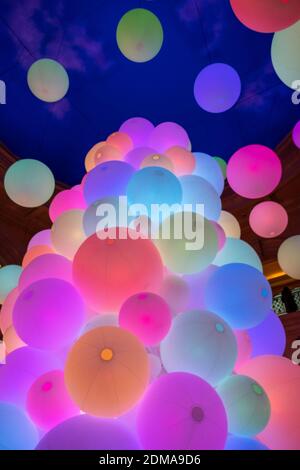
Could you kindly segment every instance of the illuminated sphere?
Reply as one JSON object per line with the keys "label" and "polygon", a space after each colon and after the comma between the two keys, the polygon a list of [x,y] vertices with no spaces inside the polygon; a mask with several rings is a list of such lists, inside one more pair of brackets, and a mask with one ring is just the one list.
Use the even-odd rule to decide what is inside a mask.
{"label": "illuminated sphere", "polygon": [[84,414],[71,418],[58,425],[44,436],[39,443],[36,449],[39,450],[100,450],[135,450],[140,448],[139,444],[133,434],[122,424],[116,420],[100,419]]}
{"label": "illuminated sphere", "polygon": [[225,233],[226,237],[231,238],[235,238],[239,239],[241,236],[241,230],[240,225],[238,221],[235,216],[234,216],[230,213],[226,211],[222,210],[220,216],[218,220],[218,224],[222,227]]}
{"label": "illuminated sphere", "polygon": [[118,47],[124,56],[131,61],[140,63],[147,62],[154,58],[159,52],[163,43],[163,29],[159,20],[153,13],[148,10],[141,8],[137,8],[127,12],[121,19],[118,25],[116,35]]}
{"label": "illuminated sphere", "polygon": [[159,290],[159,294],[163,297],[171,309],[172,313],[176,313],[183,312],[187,307],[189,296],[189,288],[186,282],[182,277],[175,275],[170,274],[165,277],[163,281]]}
{"label": "illuminated sphere", "polygon": [[88,205],[93,203],[104,197],[125,195],[129,181],[134,173],[134,170],[132,166],[125,162],[115,161],[110,161],[97,166],[87,174],[83,188],[84,197]]}
{"label": "illuminated sphere", "polygon": [[204,179],[210,183],[214,188],[218,195],[222,194],[224,187],[224,177],[219,165],[214,158],[209,155],[203,153],[197,152],[193,152],[196,160],[196,165],[194,170],[194,174]]}
{"label": "illuminated sphere", "polygon": [[110,135],[107,139],[107,143],[112,146],[116,148],[121,152],[122,156],[123,156],[129,152],[133,147],[133,142],[129,135],[123,132],[114,132],[114,133]]}
{"label": "illuminated sphere", "polygon": [[75,256],[73,263],[73,279],[88,305],[98,312],[113,313],[119,310],[120,306],[130,295],[147,290],[154,291],[159,287],[162,280],[162,264],[160,255],[150,239],[132,239],[133,234],[129,231],[126,239],[119,238],[117,233],[116,239],[110,239],[102,240],[96,235],[91,236],[82,244]]}
{"label": "illuminated sphere", "polygon": [[63,213],[70,210],[79,209],[86,209],[86,203],[83,197],[82,192],[77,190],[72,189],[70,190],[66,190],[58,193],[52,201],[49,208],[49,215],[52,222],[53,222]]}
{"label": "illuminated sphere", "polygon": [[81,337],[73,346],[69,352],[65,368],[65,383],[72,398],[82,411],[95,416],[110,418],[122,415],[134,406],[143,394],[148,383],[150,370],[147,354],[142,344],[132,333],[117,327],[101,327],[92,330]]}
{"label": "illuminated sphere", "polygon": [[51,231],[50,229],[46,229],[36,233],[31,239],[28,245],[27,250],[29,250],[35,246],[41,246],[39,245],[48,246],[46,245],[50,246],[51,244]]}
{"label": "illuminated sphere", "polygon": [[182,204],[192,204],[191,210],[196,212],[196,204],[202,204],[204,213],[203,212],[204,217],[208,219],[217,221],[219,218],[221,210],[221,201],[219,196],[211,184],[204,179],[199,176],[195,175],[186,175],[179,178],[181,184],[183,193],[182,200]]}
{"label": "illuminated sphere", "polygon": [[190,174],[192,173],[195,167],[195,158],[193,153],[186,149],[182,147],[178,146],[174,146],[169,149],[165,151],[165,153],[172,163],[174,169],[174,173],[178,176]]}
{"label": "illuminated sphere", "polygon": [[137,422],[138,434],[144,449],[169,450],[214,450],[223,449],[227,436],[227,419],[223,404],[214,389],[206,382],[200,378],[188,373],[172,373],[161,376],[150,385],[138,409]]}
{"label": "illuminated sphere", "polygon": [[166,169],[172,172],[174,171],[174,166],[170,158],[167,156],[160,154],[155,153],[152,155],[150,155],[145,158],[141,163],[140,168],[151,167],[155,166],[156,167],[161,167]]}
{"label": "illuminated sphere", "polygon": [[251,356],[254,357],[269,354],[282,356],[285,350],[286,346],[286,335],[284,327],[282,322],[276,313],[271,310],[268,315],[263,322],[262,322],[255,327],[246,331],[251,341],[252,348],[252,352]]}
{"label": "illuminated sphere", "polygon": [[221,266],[209,279],[205,294],[205,300],[206,308],[223,318],[232,328],[239,329],[244,329],[254,327],[263,321],[267,316],[272,306],[272,293],[271,288],[268,282],[261,272],[251,266],[237,263]]}
{"label": "illuminated sphere", "polygon": [[191,143],[188,135],[184,128],[178,124],[173,122],[164,122],[155,127],[150,135],[148,141],[148,146],[155,148],[157,152],[163,153],[172,147],[181,147],[191,151]]}
{"label": "illuminated sphere", "polygon": [[7,329],[12,325],[12,314],[14,305],[19,294],[19,290],[18,287],[17,287],[10,291],[10,292],[5,298],[2,305],[0,313],[0,330],[2,331],[3,335]]}
{"label": "illuminated sphere", "polygon": [[153,149],[149,147],[137,147],[132,150],[126,154],[125,159],[125,161],[135,168],[135,169],[139,169],[144,160],[147,159],[152,158],[152,156],[157,154],[157,152]]}
{"label": "illuminated sphere", "polygon": [[270,417],[270,402],[265,392],[259,383],[248,377],[241,375],[233,375],[228,377],[219,384],[217,388],[217,392],[223,402],[226,412],[228,420],[228,431],[233,434],[245,437],[250,437],[254,436],[263,430],[266,426]]}
{"label": "illuminated sphere", "polygon": [[[110,197],[105,197],[91,204],[86,210],[83,217],[83,225],[86,236],[90,236],[102,230],[106,227],[127,227],[134,218],[129,216],[128,215],[128,220],[124,219],[121,214],[120,207],[122,207],[119,203],[119,197],[109,196]],[[112,213],[108,213],[106,208],[112,209]],[[101,212],[98,211],[101,209]]]}
{"label": "illuminated sphere", "polygon": [[213,157],[213,158],[218,164],[220,168],[223,175],[224,180],[226,179],[227,175],[227,165],[226,161],[219,157]]}
{"label": "illuminated sphere", "polygon": [[59,101],[64,98],[68,91],[69,87],[69,78],[67,72],[63,66],[55,60],[49,59],[40,59],[32,64],[28,71],[27,78],[28,85],[34,96],[45,102],[51,103]]}
{"label": "illuminated sphere", "polygon": [[282,270],[289,276],[294,279],[300,279],[300,235],[296,235],[287,239],[280,245],[277,256],[278,256],[278,262]]}
{"label": "illuminated sphere", "polygon": [[143,292],[130,297],[125,302],[122,306],[119,315],[119,320],[120,326],[134,334],[144,345],[148,346],[157,344],[165,337],[169,330],[171,325],[171,317],[170,308],[163,298],[156,294],[148,292]]}
{"label": "illuminated sphere", "polygon": [[226,111],[233,107],[239,99],[241,92],[241,80],[236,70],[229,65],[222,63],[214,63],[201,70],[196,79],[194,86],[194,96],[199,106],[204,110],[211,113],[221,113]]}
{"label": "illuminated sphere", "polygon": [[292,136],[294,144],[300,149],[300,122],[299,120],[293,129],[293,131]]}
{"label": "illuminated sphere", "polygon": [[210,221],[213,226],[214,226],[216,234],[217,234],[218,246],[218,251],[222,250],[226,242],[226,237],[225,233],[223,229],[218,223],[214,221]]}
{"label": "illuminated sphere", "polygon": [[149,137],[155,126],[148,120],[144,118],[140,117],[135,117],[129,119],[122,124],[119,131],[127,134],[132,139],[134,146],[138,148],[146,145]]}
{"label": "illuminated sphere", "polygon": [[270,450],[266,446],[257,440],[255,439],[229,435],[227,441],[226,440],[225,450],[237,450],[241,451],[246,450],[253,450],[257,451],[264,450]]}
{"label": "illuminated sphere", "polygon": [[110,145],[105,142],[99,142],[92,147],[87,154],[85,158],[85,167],[88,173],[98,165],[104,163],[108,161],[117,161],[122,160],[123,153],[117,148],[112,145]]}
{"label": "illuminated sphere", "polygon": [[263,270],[262,264],[260,259],[255,250],[246,242],[237,238],[227,238],[224,246],[222,250],[218,252],[216,257],[213,261],[214,264],[218,266],[223,266],[227,264],[237,263],[241,263],[246,264],[253,267],[262,272]]}
{"label": "illuminated sphere", "polygon": [[[218,248],[218,241],[215,229],[211,223],[199,214],[177,212],[164,220],[160,227],[160,237],[156,242],[164,263],[173,273],[189,274],[198,273],[204,270],[207,266],[211,264],[216,255]],[[182,233],[178,239],[175,229],[178,225],[182,228]],[[192,239],[184,234],[186,230],[191,231]],[[198,239],[196,238],[195,231],[197,232]]]}
{"label": "illuminated sphere", "polygon": [[17,287],[22,270],[21,266],[15,265],[8,265],[0,268],[0,304],[2,304],[7,296],[13,289]]}
{"label": "illuminated sphere", "polygon": [[5,174],[4,181],[5,190],[9,198],[18,205],[31,208],[40,206],[47,202],[51,197],[55,188],[55,182],[53,174],[45,164],[37,160],[29,159],[24,159],[17,161],[9,167]]}
{"label": "illuminated sphere", "polygon": [[254,199],[263,197],[268,195],[276,188],[280,181],[282,174],[282,169],[281,162],[275,152],[267,147],[260,145],[249,145],[236,151],[228,162],[227,171],[227,180],[232,189],[239,195],[249,199]]}
{"label": "illuminated sphere", "polygon": [[255,233],[259,236],[265,238],[273,238],[279,236],[283,232],[284,232],[288,224],[288,215],[285,209],[281,204],[271,201],[265,201],[256,205],[252,210],[250,214],[249,219],[250,226]]}
{"label": "illuminated sphere", "polygon": [[3,335],[3,343],[4,341],[6,355],[7,355],[16,350],[20,348],[22,348],[26,346],[26,345],[19,336],[16,331],[14,326],[12,324],[5,332]]}
{"label": "illuminated sphere", "polygon": [[82,331],[82,335],[96,328],[97,328],[105,326],[119,326],[119,320],[117,315],[115,314],[100,314],[100,315],[93,317],[85,326]]}
{"label": "illuminated sphere", "polygon": [[72,259],[80,246],[86,238],[83,226],[83,219],[84,211],[79,209],[75,209],[63,213],[56,219],[51,228],[51,235],[53,246],[59,254],[69,259]]}
{"label": "illuminated sphere", "polygon": [[39,377],[32,385],[27,396],[26,409],[31,419],[37,427],[46,431],[51,429],[61,422],[62,422],[73,416],[78,415],[80,411],[78,407],[73,403],[67,391],[64,381],[64,373],[60,370],[55,370],[46,373]]}
{"label": "illuminated sphere", "polygon": [[46,279],[40,280],[32,284],[21,292],[15,304],[13,312],[13,322],[17,332],[23,341],[29,345],[36,348],[52,350],[56,350],[65,346],[75,339],[83,324],[85,315],[85,310],[83,302],[77,290],[70,284],[62,279]]}
{"label": "illuminated sphere", "polygon": [[185,312],[175,317],[173,320],[172,326],[168,334],[161,344],[160,348],[162,363],[167,372],[188,372],[197,375],[209,383],[214,386],[232,372],[235,362],[237,354],[237,347],[234,333],[223,319],[212,313],[205,311],[193,310],[195,311]]}
{"label": "illuminated sphere", "polygon": [[187,284],[188,288],[188,301],[186,305],[186,310],[203,309],[205,310],[205,301],[204,303],[205,296],[204,296],[208,280],[211,276],[218,268],[217,266],[213,265],[209,265],[208,267],[199,273],[194,274],[190,275],[185,275],[183,278]]}
{"label": "illuminated sphere", "polygon": [[246,361],[250,359],[252,354],[253,348],[251,339],[249,334],[247,332],[252,330],[235,330],[234,332],[237,343],[237,348],[238,352],[237,357],[235,364],[234,371],[238,370],[239,367]]}
{"label": "illuminated sphere", "polygon": [[0,450],[30,450],[34,449],[38,441],[38,432],[23,410],[12,404],[0,402],[0,425],[1,429],[0,438]]}
{"label": "illuminated sphere", "polygon": [[24,270],[32,261],[41,256],[48,254],[53,254],[57,253],[55,252],[53,247],[49,245],[36,245],[31,248],[26,252],[24,257],[22,261],[22,266]]}
{"label": "illuminated sphere", "polygon": [[256,437],[264,444],[273,450],[300,450],[299,433],[300,411],[298,404],[300,389],[300,368],[294,365],[291,360],[283,357],[268,355],[257,357],[252,359],[241,366],[239,373],[250,377],[256,381],[262,386],[269,398],[271,405],[271,415],[267,427]]}

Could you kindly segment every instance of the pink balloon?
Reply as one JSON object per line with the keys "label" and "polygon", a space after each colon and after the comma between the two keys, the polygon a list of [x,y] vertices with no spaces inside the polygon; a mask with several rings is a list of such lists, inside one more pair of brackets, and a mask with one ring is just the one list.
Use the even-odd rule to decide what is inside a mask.
{"label": "pink balloon", "polygon": [[30,241],[28,245],[27,250],[29,250],[34,247],[37,246],[52,246],[51,235],[51,231],[52,230],[48,229],[39,232],[34,235]]}
{"label": "pink balloon", "polygon": [[12,316],[14,305],[17,299],[19,294],[19,290],[17,286],[16,288],[11,291],[6,297],[3,303],[0,313],[0,328],[3,334],[5,333],[7,329],[11,327],[12,323]]}
{"label": "pink balloon", "polygon": [[162,297],[156,294],[148,292],[144,292],[132,296],[122,305],[119,316],[119,322],[121,327],[131,332],[139,338],[143,344],[148,346],[157,344],[165,337],[169,330],[171,325],[171,315],[169,307]]}
{"label": "pink balloon", "polygon": [[149,138],[148,143],[149,146],[155,148],[159,152],[163,153],[170,148],[175,146],[182,147],[186,149],[191,150],[191,145],[189,137],[184,128],[176,123],[172,122],[165,122],[160,124],[154,129]]}
{"label": "pink balloon", "polygon": [[187,307],[189,298],[189,288],[187,284],[183,278],[177,275],[167,274],[162,283],[160,288],[159,293],[164,299],[168,304],[173,314],[185,311]]}
{"label": "pink balloon", "polygon": [[224,229],[218,223],[214,221],[211,221],[216,231],[218,243],[218,251],[222,250],[222,249],[224,246],[226,241],[226,237]]}
{"label": "pink balloon", "polygon": [[249,145],[238,150],[229,160],[227,168],[227,180],[232,189],[238,194],[246,198],[253,199],[263,197],[271,193],[276,188],[280,181],[282,174],[282,167],[281,162],[275,152],[267,147],[260,145]]}
{"label": "pink balloon", "polygon": [[251,339],[247,331],[243,330],[235,330],[234,333],[236,338],[237,344],[238,355],[236,360],[234,369],[235,371],[245,362],[251,358],[252,350],[252,346]]}
{"label": "pink balloon", "polygon": [[66,190],[59,193],[55,196],[50,205],[49,211],[49,215],[52,222],[53,222],[63,213],[70,210],[79,209],[85,209],[87,206],[85,201],[83,197],[83,193],[77,189],[72,189],[70,190]]}
{"label": "pink balloon", "polygon": [[253,208],[250,214],[249,219],[250,226],[255,233],[261,237],[266,238],[271,238],[276,237],[283,233],[286,228],[288,224],[288,215],[286,211],[283,206],[275,202],[269,201],[264,202],[260,203]]}
{"label": "pink balloon", "polygon": [[150,134],[154,128],[154,126],[151,122],[144,118],[139,117],[135,117],[128,120],[123,123],[119,130],[119,131],[124,133],[128,135],[132,140],[135,147],[146,145],[148,138]]}

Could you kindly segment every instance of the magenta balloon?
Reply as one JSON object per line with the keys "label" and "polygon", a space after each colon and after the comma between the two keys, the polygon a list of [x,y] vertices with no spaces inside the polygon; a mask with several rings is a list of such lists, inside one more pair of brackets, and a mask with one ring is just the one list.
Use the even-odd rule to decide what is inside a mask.
{"label": "magenta balloon", "polygon": [[165,122],[160,124],[154,129],[149,138],[148,145],[153,148],[155,148],[157,152],[161,152],[162,153],[172,147],[177,146],[182,147],[189,150],[191,149],[191,145],[189,137],[184,128],[177,124],[173,122]]}
{"label": "magenta balloon", "polygon": [[49,211],[49,215],[52,222],[53,222],[64,212],[75,209],[85,209],[87,206],[83,196],[82,191],[75,189],[69,189],[71,190],[66,190],[59,193],[55,196],[50,205]]}
{"label": "magenta balloon", "polygon": [[285,330],[283,324],[278,316],[274,311],[270,311],[269,315],[265,319],[265,320],[255,327],[251,329],[247,330],[252,346],[252,352],[251,357],[266,355],[275,355],[282,356],[285,350],[286,344],[286,335]]}
{"label": "magenta balloon", "polygon": [[293,130],[292,135],[293,140],[296,146],[300,149],[300,121],[298,121]]}
{"label": "magenta balloon", "polygon": [[141,164],[146,157],[153,155],[157,153],[156,150],[149,147],[137,147],[128,152],[125,157],[125,161],[131,165],[136,169],[139,169]]}
{"label": "magenta balloon", "polygon": [[34,283],[22,291],[15,304],[13,312],[13,323],[17,333],[26,344],[41,349],[56,350],[62,348],[76,338],[83,325],[85,317],[85,309],[84,304],[77,290],[69,283],[63,280],[50,278],[41,280]]}
{"label": "magenta balloon", "polygon": [[154,126],[151,122],[144,118],[139,117],[135,117],[128,120],[123,123],[119,130],[119,131],[127,134],[131,138],[133,142],[135,147],[143,146],[147,144],[149,136],[154,128]]}
{"label": "magenta balloon", "polygon": [[261,237],[266,238],[273,238],[279,236],[287,228],[288,222],[288,215],[284,207],[278,203],[271,201],[265,201],[256,205],[252,210],[250,214],[249,219],[250,226],[254,232]]}
{"label": "magenta balloon", "polygon": [[205,309],[204,295],[208,281],[213,274],[218,268],[217,266],[213,265],[209,265],[205,270],[199,273],[185,276],[182,278],[186,281],[189,288],[189,301],[186,307],[186,311],[197,309]]}
{"label": "magenta balloon", "polygon": [[23,270],[19,280],[19,291],[22,291],[33,283],[39,280],[50,278],[55,278],[64,280],[72,284],[72,263],[66,258],[60,255],[56,254],[46,254],[36,258]]}
{"label": "magenta balloon", "polygon": [[27,250],[29,250],[35,246],[50,246],[52,245],[51,236],[51,230],[49,229],[45,230],[44,230],[37,233],[33,236],[28,245]]}
{"label": "magenta balloon", "polygon": [[144,449],[167,450],[218,450],[224,448],[227,436],[227,419],[225,410],[221,400],[214,389],[206,382],[200,378],[188,373],[172,373],[161,376],[150,385],[139,407],[137,419],[138,434]]}
{"label": "magenta balloon", "polygon": [[68,419],[48,432],[40,441],[36,449],[39,450],[128,450],[139,450],[140,446],[134,435],[120,422],[116,420],[100,419],[85,414]]}
{"label": "magenta balloon", "polygon": [[263,197],[271,193],[276,188],[280,181],[282,174],[282,166],[280,160],[274,151],[262,145],[249,145],[236,151],[228,162],[227,171],[227,180],[232,189],[238,194],[246,198],[253,199]]}

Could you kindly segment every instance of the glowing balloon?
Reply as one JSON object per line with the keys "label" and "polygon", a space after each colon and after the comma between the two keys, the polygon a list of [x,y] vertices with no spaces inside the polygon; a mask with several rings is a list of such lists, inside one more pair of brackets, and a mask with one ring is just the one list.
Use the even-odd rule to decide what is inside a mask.
{"label": "glowing balloon", "polygon": [[121,152],[122,156],[123,156],[129,152],[133,147],[133,142],[129,135],[123,132],[114,132],[114,133],[110,135],[107,139],[107,143],[112,146],[116,148]]}
{"label": "glowing balloon", "polygon": [[222,63],[215,63],[205,67],[197,76],[194,86],[194,96],[199,106],[207,112],[216,113],[221,113],[226,111],[233,107],[239,99],[241,92],[241,80],[236,70],[229,65]]}
{"label": "glowing balloon", "polygon": [[159,293],[164,299],[170,307],[173,314],[176,313],[183,312],[187,307],[189,296],[189,288],[185,280],[179,276],[173,275],[167,275],[164,279],[160,288]]}
{"label": "glowing balloon", "polygon": [[52,245],[35,245],[26,252],[24,257],[22,261],[22,266],[24,270],[32,261],[41,256],[48,254],[54,254],[56,253]]}
{"label": "glowing balloon", "polygon": [[169,307],[163,298],[156,294],[145,292],[129,297],[122,306],[119,315],[120,326],[134,334],[146,346],[158,344],[167,334],[171,325],[171,315]]}
{"label": "glowing balloon", "polygon": [[3,302],[2,307],[0,311],[0,328],[3,334],[4,334],[7,329],[12,325],[12,314],[14,305],[19,294],[19,292],[18,287],[16,287],[6,296],[4,301]]}
{"label": "glowing balloon", "polygon": [[69,87],[69,78],[67,72],[63,66],[55,60],[49,59],[40,59],[32,64],[28,71],[27,78],[28,85],[34,96],[43,101],[51,103],[56,102],[64,98],[68,91]]}
{"label": "glowing balloon", "polygon": [[[238,370],[239,367],[246,361],[250,359],[252,354],[253,348],[251,339],[249,334],[247,332],[252,330],[235,330],[234,333],[236,338],[237,344],[237,348],[238,352],[237,357],[235,364],[234,371]],[[255,328],[259,328],[260,324],[259,326]]]}
{"label": "glowing balloon", "polygon": [[127,12],[121,19],[118,25],[116,34],[118,46],[124,56],[131,61],[140,63],[147,62],[154,58],[159,52],[163,43],[163,30],[159,19],[151,11],[141,8],[137,8]]}
{"label": "glowing balloon", "polygon": [[140,168],[153,167],[153,166],[157,167],[161,167],[166,169],[172,172],[174,171],[174,166],[171,160],[171,159],[164,155],[155,153],[152,155],[150,155],[145,158],[141,163]]}
{"label": "glowing balloon", "polygon": [[183,193],[182,200],[183,204],[192,204],[191,210],[196,212],[196,204],[202,204],[204,212],[203,214],[205,218],[216,221],[219,219],[221,211],[221,201],[219,196],[211,184],[204,179],[199,176],[193,175],[186,175],[179,178],[181,184]]}
{"label": "glowing balloon", "polygon": [[172,147],[181,147],[191,151],[191,143],[188,135],[184,128],[176,123],[172,122],[164,122],[155,127],[149,137],[148,141],[148,145],[153,148],[155,148],[157,152],[163,153]]}
{"label": "glowing balloon", "polygon": [[72,259],[80,246],[86,238],[83,226],[83,220],[84,210],[75,209],[63,213],[57,218],[53,224],[51,231],[51,235],[53,246],[59,254],[69,259]]}
{"label": "glowing balloon", "polygon": [[255,327],[247,330],[247,334],[251,341],[252,348],[252,352],[251,356],[254,357],[269,354],[282,356],[285,350],[286,344],[286,335],[285,330],[283,324],[278,316],[274,311],[270,311],[269,315],[265,319],[265,320]]}
{"label": "glowing balloon", "polygon": [[288,215],[285,209],[281,204],[271,201],[265,201],[256,205],[252,210],[250,214],[249,219],[250,226],[255,233],[261,237],[266,238],[273,238],[279,236],[283,232],[284,232],[288,224]]}
{"label": "glowing balloon", "polygon": [[21,292],[15,304],[13,312],[13,322],[17,332],[23,341],[33,347],[42,349],[55,350],[67,345],[74,339],[79,332],[83,324],[85,316],[85,310],[83,302],[76,289],[70,284],[65,281],[58,279],[43,279],[32,284]]}
{"label": "glowing balloon", "polygon": [[226,161],[219,157],[213,157],[213,158],[218,164],[220,168],[223,175],[224,180],[226,179],[227,175],[227,165]]}
{"label": "glowing balloon", "polygon": [[1,428],[0,439],[0,450],[33,450],[38,441],[38,433],[31,421],[27,417],[23,410],[12,404],[0,402],[0,423]]}
{"label": "glowing balloon", "polygon": [[104,163],[108,161],[117,161],[122,160],[122,152],[117,148],[112,145],[106,144],[106,142],[99,142],[93,146],[87,154],[85,158],[85,167],[88,172],[95,168],[98,165]]}
{"label": "glowing balloon", "polygon": [[208,267],[199,273],[190,275],[185,275],[183,278],[187,284],[188,288],[188,301],[185,310],[201,309],[205,310],[205,301],[204,303],[205,296],[204,296],[208,280],[211,276],[218,268],[213,265],[209,265]]}
{"label": "glowing balloon", "polygon": [[[120,204],[119,197],[111,196],[109,197],[105,197],[93,203],[88,207],[84,213],[83,220],[83,225],[86,236],[90,236],[104,229],[103,225],[110,228],[117,227],[128,227],[129,223],[135,218],[129,217],[126,218],[122,217],[122,204]],[[112,210],[111,214],[106,211],[108,207]]]}
{"label": "glowing balloon", "polygon": [[105,326],[119,326],[119,320],[117,315],[115,314],[104,314],[96,316],[86,324],[82,332],[82,335],[96,328],[97,328]]}
{"label": "glowing balloon", "polygon": [[300,235],[295,235],[285,240],[280,246],[278,252],[278,262],[281,268],[286,274],[292,278],[296,279],[300,279]]}
{"label": "glowing balloon", "polygon": [[292,136],[294,144],[300,149],[300,122],[299,120],[293,129]]}
{"label": "glowing balloon", "polygon": [[40,206],[49,200],[53,193],[55,188],[55,182],[53,174],[45,164],[37,160],[29,159],[22,159],[24,160],[19,160],[10,166],[5,175],[4,182],[5,191],[10,199],[17,204],[23,207],[36,207]]}
{"label": "glowing balloon", "polygon": [[157,153],[155,150],[148,147],[139,147],[135,148],[131,151],[125,156],[125,161],[135,168],[135,169],[139,169],[141,165],[145,159],[151,159],[153,155],[157,155]]}
{"label": "glowing balloon", "polygon": [[253,450],[257,451],[264,450],[269,450],[268,447],[267,447],[257,440],[255,439],[248,438],[237,436],[233,436],[229,435],[227,441],[226,440],[225,450]]}
{"label": "glowing balloon", "polygon": [[50,431],[42,438],[37,447],[37,450],[107,450],[138,450],[140,447],[136,438],[123,424],[116,420],[100,419],[84,414],[71,418],[60,424]]}
{"label": "glowing balloon", "polygon": [[269,398],[271,405],[271,415],[267,427],[257,436],[262,443],[274,450],[300,450],[299,431],[300,409],[297,405],[299,399],[300,389],[300,368],[294,364],[291,360],[278,356],[266,355],[252,359],[241,366],[239,373],[250,377],[256,381],[262,386]]}
{"label": "glowing balloon", "polygon": [[179,176],[184,175],[191,174],[195,167],[195,158],[193,154],[188,150],[182,147],[178,146],[174,146],[164,152],[171,161],[174,168],[174,173]]}
{"label": "glowing balloon", "polygon": [[194,174],[204,179],[210,183],[214,188],[218,195],[222,194],[224,187],[224,177],[219,165],[215,160],[215,159],[208,155],[203,153],[196,152],[194,154],[196,161],[196,165],[194,170]]}
{"label": "glowing balloon", "polygon": [[211,223],[215,229],[216,235],[217,233],[218,247],[218,251],[222,250],[226,242],[226,237],[225,233],[223,229],[217,222],[213,221],[211,221]]}
{"label": "glowing balloon", "polygon": [[217,388],[217,392],[223,402],[226,412],[228,420],[228,431],[233,434],[245,437],[250,437],[254,436],[263,430],[266,426],[270,417],[270,402],[264,390],[259,383],[248,377],[241,375],[233,375],[228,377],[219,384]]}
{"label": "glowing balloon", "polygon": [[147,142],[150,135],[154,128],[154,125],[148,120],[144,118],[140,117],[134,117],[136,118],[131,118],[124,122],[120,128],[119,131],[127,134],[132,139],[134,146],[138,148],[144,146]]}
{"label": "glowing balloon", "polygon": [[16,350],[20,348],[26,347],[26,343],[24,343],[17,333],[13,325],[11,325],[5,332],[3,336],[3,341],[5,345],[5,349],[6,355],[7,355]]}
{"label": "glowing balloon", "polygon": [[216,385],[228,375],[232,372],[235,362],[237,354],[237,347],[235,337],[231,329],[223,319],[212,313],[204,311],[195,310],[178,315],[173,320],[172,326],[167,336],[161,343],[160,349],[162,362],[165,369],[169,372],[189,372],[202,378],[212,385]]}
{"label": "glowing balloon", "polygon": [[138,410],[137,422],[138,434],[144,449],[171,450],[178,450],[182,449],[189,450],[215,450],[224,448],[227,435],[227,420],[223,404],[214,389],[202,379],[191,374],[185,373],[172,373],[163,375],[151,384]]}
{"label": "glowing balloon", "polygon": [[220,216],[218,220],[218,224],[222,227],[225,233],[226,237],[231,238],[235,238],[239,239],[241,236],[241,230],[240,225],[237,219],[230,213],[226,211],[222,210]]}
{"label": "glowing balloon", "polygon": [[272,293],[270,285],[260,271],[248,265],[236,263],[221,266],[209,279],[205,293],[205,303],[208,310],[214,312],[228,322],[231,327],[237,329],[242,329],[254,327],[263,321],[267,316],[272,306]]}
{"label": "glowing balloon", "polygon": [[117,417],[124,413],[134,406],[143,394],[149,379],[149,361],[145,350],[137,338],[128,331],[115,327],[101,327],[90,331],[84,335],[74,344],[69,353],[65,368],[65,381],[71,397],[82,410],[94,416],[109,417]]}
{"label": "glowing balloon", "polygon": [[28,245],[27,249],[29,250],[35,246],[51,246],[51,230],[49,229],[45,230],[43,230],[39,232],[36,233],[31,239]]}
{"label": "glowing balloon", "polygon": [[72,189],[70,190],[66,190],[61,192],[57,194],[50,204],[49,213],[50,218],[53,223],[62,213],[70,210],[79,209],[86,209],[86,203],[84,199],[81,191]]}
{"label": "glowing balloon", "polygon": [[213,261],[214,264],[218,266],[223,266],[227,264],[237,263],[241,263],[246,264],[253,267],[262,272],[263,270],[262,264],[260,259],[255,250],[246,242],[237,238],[227,238],[224,246],[222,250],[218,252],[216,257]]}
{"label": "glowing balloon", "polygon": [[73,261],[73,279],[88,305],[96,311],[110,313],[117,312],[121,305],[130,295],[147,290],[154,291],[158,288],[162,280],[162,263],[158,252],[151,240],[141,238],[133,239],[134,233],[129,230],[126,239],[119,238],[117,230],[115,239],[109,238],[102,240],[96,235],[89,237],[80,247]]}
{"label": "glowing balloon", "polygon": [[6,265],[8,266],[1,267],[0,270],[0,303],[1,305],[4,301],[7,295],[16,287],[17,287],[22,270],[21,266],[15,265]]}
{"label": "glowing balloon", "polygon": [[27,396],[26,409],[31,419],[35,424],[39,428],[47,431],[53,428],[60,423],[74,416],[79,414],[80,410],[72,401],[67,391],[64,381],[64,372],[59,370],[55,370],[46,373],[39,377],[31,386]]}

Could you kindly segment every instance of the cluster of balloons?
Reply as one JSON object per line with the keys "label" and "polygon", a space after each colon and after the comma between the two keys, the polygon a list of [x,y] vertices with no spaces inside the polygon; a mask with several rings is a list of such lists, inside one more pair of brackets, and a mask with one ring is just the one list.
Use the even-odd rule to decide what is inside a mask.
{"label": "cluster of balloons", "polygon": [[[1,303],[0,324],[6,349],[5,365],[0,366],[0,448],[7,449],[299,449],[299,409],[296,402],[300,392],[300,369],[282,356],[285,346],[285,335],[281,322],[271,310],[272,296],[270,285],[263,275],[260,261],[254,250],[241,240],[239,222],[229,213],[221,210],[220,196],[224,186],[224,176],[217,160],[204,153],[192,153],[190,139],[182,126],[169,122],[155,126],[144,118],[131,118],[105,141],[94,146],[86,156],[86,173],[81,184],[58,194],[52,199],[49,210],[52,227],[35,235],[30,242],[22,266],[7,266],[0,269]],[[126,196],[131,204],[143,204],[147,209],[153,204],[179,204],[181,208],[161,218],[160,228],[172,227],[167,237],[152,238],[148,232],[139,232],[142,216],[134,214],[126,221],[108,222],[105,228],[98,229],[99,209],[103,204],[114,207],[121,216],[120,197]],[[26,188],[27,172],[23,178],[9,178],[6,188],[10,197],[23,206],[44,201],[46,192],[52,188],[52,182],[45,180],[39,194],[40,178],[35,178],[34,167],[30,175],[30,184]],[[179,238],[174,227],[181,217],[188,214],[194,228],[202,233],[201,244],[189,248],[192,239],[185,232]],[[269,186],[270,181],[263,178],[266,167],[264,163],[254,170],[251,181],[242,188],[251,193],[265,191],[261,179]],[[193,212],[193,204],[204,204],[204,213]],[[291,249],[283,246],[282,260],[288,263],[285,252]],[[266,151],[267,164],[275,156]],[[233,178],[232,164],[229,162],[229,179]],[[151,225],[152,213],[143,216]],[[7,171],[13,175],[18,162]],[[273,185],[279,174],[273,171]],[[192,206],[187,212],[182,202]]]}

